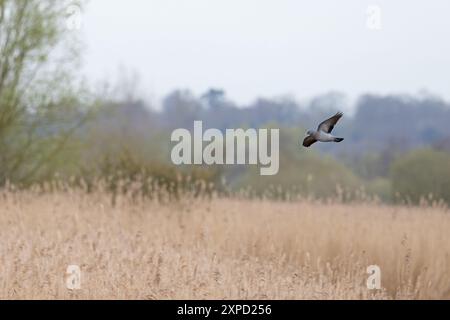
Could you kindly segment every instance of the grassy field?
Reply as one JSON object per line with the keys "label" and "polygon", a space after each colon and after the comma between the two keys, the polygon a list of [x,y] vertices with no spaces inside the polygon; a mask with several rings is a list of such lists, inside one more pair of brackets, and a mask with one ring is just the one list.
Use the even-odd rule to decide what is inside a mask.
{"label": "grassy field", "polygon": [[[165,204],[150,200],[131,201],[128,197],[118,198],[114,207],[108,194],[100,192],[89,194],[70,190],[63,192],[4,191],[0,193],[0,299],[21,299],[205,299],[407,299],[450,299],[450,215],[448,210],[440,206],[409,207],[369,204],[315,203],[311,201],[285,202],[237,199],[196,199],[187,196],[176,202]],[[66,267],[74,264],[81,267],[81,290],[66,289]],[[366,267],[375,264],[381,267],[381,290],[368,290]]]}

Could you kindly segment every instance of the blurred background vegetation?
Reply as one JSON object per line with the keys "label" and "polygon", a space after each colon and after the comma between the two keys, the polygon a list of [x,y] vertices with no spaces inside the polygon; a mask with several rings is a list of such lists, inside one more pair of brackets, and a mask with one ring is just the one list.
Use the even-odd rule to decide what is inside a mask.
{"label": "blurred background vegetation", "polygon": [[[100,179],[108,182],[108,188],[116,193],[128,188],[119,181],[148,181],[141,186],[150,193],[155,183],[176,194],[178,186],[188,188],[201,180],[223,192],[237,192],[244,189],[250,190],[254,195],[287,198],[291,195],[310,197],[339,197],[350,200],[363,195],[387,202],[400,201],[418,203],[424,199],[441,199],[450,203],[450,104],[433,95],[363,95],[334,130],[346,140],[340,144],[317,144],[309,149],[301,148],[301,142],[307,129],[315,128],[319,122],[342,108],[345,94],[331,92],[301,103],[290,97],[258,98],[249,105],[238,105],[220,88],[207,89],[198,97],[186,89],[174,91],[166,96],[161,107],[156,108],[133,94],[133,84],[125,83],[119,89],[98,91],[86,86],[76,73],[81,53],[79,43],[66,28],[66,9],[69,4],[84,5],[77,1],[0,0],[0,185],[11,184],[23,187],[56,179],[93,184]],[[174,128],[192,129],[194,120],[202,120],[205,128],[251,128],[273,127],[280,128],[280,173],[275,176],[260,176],[254,166],[188,167],[174,167],[170,160],[170,134]]]}

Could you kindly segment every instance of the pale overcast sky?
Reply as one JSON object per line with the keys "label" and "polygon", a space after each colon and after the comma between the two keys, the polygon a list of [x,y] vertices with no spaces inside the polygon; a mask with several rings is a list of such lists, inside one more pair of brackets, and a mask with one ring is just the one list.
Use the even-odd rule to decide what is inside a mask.
{"label": "pale overcast sky", "polygon": [[[175,88],[188,88],[198,95],[210,87],[225,88],[229,97],[240,103],[248,103],[258,96],[272,97],[287,94],[303,99],[331,91],[341,91],[353,98],[362,93],[416,93],[423,88],[450,100],[450,0],[421,1],[403,0],[392,1],[336,0],[305,1],[293,0],[91,0],[84,15],[82,32],[85,43],[85,72],[92,81],[115,76],[120,66],[138,72],[141,79],[140,87],[147,97],[160,98]],[[381,30],[372,30],[367,27],[367,7],[376,4],[381,10]]]}

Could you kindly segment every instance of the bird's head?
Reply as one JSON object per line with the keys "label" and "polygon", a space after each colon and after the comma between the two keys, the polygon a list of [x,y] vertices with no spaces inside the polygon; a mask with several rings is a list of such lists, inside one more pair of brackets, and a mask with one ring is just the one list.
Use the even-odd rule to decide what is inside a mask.
{"label": "bird's head", "polygon": [[307,130],[305,134],[307,136],[315,134],[314,133],[314,131],[312,130]]}

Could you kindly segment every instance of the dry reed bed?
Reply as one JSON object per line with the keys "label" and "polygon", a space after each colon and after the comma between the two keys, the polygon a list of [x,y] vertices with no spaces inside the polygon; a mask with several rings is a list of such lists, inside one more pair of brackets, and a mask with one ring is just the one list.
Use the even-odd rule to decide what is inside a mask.
{"label": "dry reed bed", "polygon": [[[106,193],[99,192],[88,195],[82,191],[70,191],[41,193],[28,191],[15,192],[5,191],[0,194],[0,299],[202,299],[206,298],[229,299],[402,299],[450,299],[450,213],[443,207],[406,207],[371,204],[323,204],[307,201],[291,202],[227,199],[196,199],[187,196],[176,202],[164,204],[149,200],[132,201],[129,197],[118,197],[115,207]],[[82,270],[81,290],[68,290],[65,285],[65,273],[67,265],[78,264]],[[366,286],[366,267],[372,264],[380,265],[383,290],[368,290]]]}

